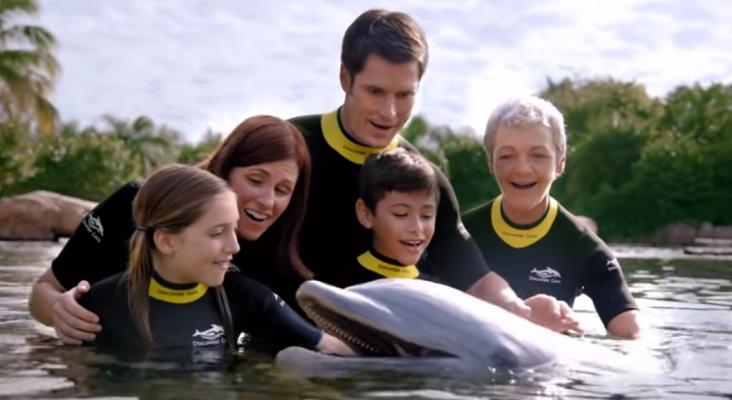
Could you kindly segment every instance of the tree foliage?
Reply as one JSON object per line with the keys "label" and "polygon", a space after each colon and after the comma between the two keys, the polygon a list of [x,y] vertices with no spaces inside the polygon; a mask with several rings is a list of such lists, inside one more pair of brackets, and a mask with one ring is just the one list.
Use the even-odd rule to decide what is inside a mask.
{"label": "tree foliage", "polygon": [[[591,217],[598,222],[603,237],[614,240],[642,237],[669,223],[681,221],[732,224],[732,86],[723,84],[679,86],[662,98],[651,98],[641,84],[607,79],[564,79],[557,81],[549,80],[537,94],[553,102],[564,113],[569,146],[565,173],[554,184],[551,194],[573,212]],[[38,189],[44,189],[91,200],[102,200],[126,181],[144,176],[155,166],[172,162],[194,164],[204,159],[222,140],[222,134],[206,131],[199,143],[187,143],[179,132],[157,125],[147,115],[129,119],[106,114],[101,127],[80,127],[72,122],[61,122],[48,98],[58,66],[52,53],[55,43],[53,35],[38,26],[13,24],[12,18],[19,15],[35,15],[38,10],[35,0],[3,0],[0,4],[0,197]],[[431,125],[425,116],[415,116],[401,133],[443,171],[451,181],[462,210],[472,208],[495,197],[500,191],[487,166],[481,138],[474,132]]]}
{"label": "tree foliage", "polygon": [[[550,81],[536,94],[553,102],[564,114],[569,146],[565,172],[552,186],[552,195],[575,213],[589,216],[598,222],[603,236],[611,240],[626,240],[641,239],[666,224],[682,221],[732,225],[732,86],[719,84],[703,87],[699,85],[678,87],[661,99],[649,97],[642,85],[632,82],[623,82],[607,79],[573,81],[567,78],[557,82]],[[456,133],[444,127],[430,127],[421,116],[404,129],[412,138],[428,138],[439,146],[427,150],[440,156],[440,165],[451,180],[462,209],[466,210],[489,200],[499,194],[499,188],[488,170],[480,137],[473,133]]]}
{"label": "tree foliage", "polygon": [[60,68],[53,52],[56,46],[56,39],[50,32],[40,26],[12,24],[12,19],[19,16],[37,16],[38,10],[37,0],[3,0],[0,4],[0,119],[7,121],[32,123],[38,127],[38,131],[46,133],[52,131],[58,115],[57,111],[49,99],[55,80]]}

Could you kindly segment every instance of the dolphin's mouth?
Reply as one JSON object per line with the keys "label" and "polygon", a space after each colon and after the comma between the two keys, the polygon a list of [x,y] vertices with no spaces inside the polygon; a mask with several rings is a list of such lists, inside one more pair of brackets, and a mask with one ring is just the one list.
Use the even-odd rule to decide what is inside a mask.
{"label": "dolphin's mouth", "polygon": [[318,302],[300,298],[299,301],[302,308],[317,325],[326,332],[342,340],[355,352],[361,356],[388,357],[456,357],[442,351],[425,347],[408,341],[391,334],[375,328],[367,324],[347,317],[319,304]]}

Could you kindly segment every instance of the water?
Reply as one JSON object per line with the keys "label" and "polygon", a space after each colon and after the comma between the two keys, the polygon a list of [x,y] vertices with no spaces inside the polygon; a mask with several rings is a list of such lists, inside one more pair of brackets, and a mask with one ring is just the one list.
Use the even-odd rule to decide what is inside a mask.
{"label": "water", "polygon": [[282,117],[331,111],[344,99],[338,78],[340,44],[345,29],[358,14],[370,7],[384,7],[411,13],[426,30],[430,46],[430,62],[414,111],[423,113],[433,122],[483,131],[489,110],[503,95],[540,89],[547,76],[557,79],[567,76],[610,77],[643,83],[654,96],[664,95],[676,85],[732,80],[732,52],[726,51],[732,38],[732,8],[727,0],[627,0],[608,2],[586,2],[574,0],[523,0],[520,7],[510,0],[336,0],[286,0],[247,2],[239,0],[95,0],[39,0],[42,10],[39,22],[59,38],[58,56],[63,69],[54,99],[64,119],[76,119],[87,125],[108,112],[128,119],[144,114],[198,139],[207,127],[227,133],[243,118],[254,113],[272,113]]}
{"label": "water", "polygon": [[546,378],[497,379],[481,383],[423,377],[398,377],[386,372],[380,376],[359,376],[338,381],[306,380],[288,375],[272,366],[269,359],[244,353],[231,365],[219,368],[198,369],[184,368],[177,365],[141,365],[113,357],[96,355],[84,349],[61,345],[51,330],[33,321],[27,310],[27,298],[32,284],[62,247],[58,243],[0,242],[0,398],[58,399],[86,398],[225,399],[383,398],[424,399],[534,399],[557,398],[595,399],[605,398],[620,399],[672,398],[677,399],[732,399],[732,283],[729,279],[732,259],[697,259],[683,256],[680,251],[617,246],[616,251],[623,257],[623,264],[633,292],[638,299],[650,326],[649,340],[637,344],[604,338],[604,331],[587,297],[579,297],[577,304],[578,315],[587,332],[586,337],[578,340],[588,340],[631,354],[639,354],[639,360],[651,360],[663,368],[663,374],[640,377],[625,375],[620,378],[588,373],[570,372]]}

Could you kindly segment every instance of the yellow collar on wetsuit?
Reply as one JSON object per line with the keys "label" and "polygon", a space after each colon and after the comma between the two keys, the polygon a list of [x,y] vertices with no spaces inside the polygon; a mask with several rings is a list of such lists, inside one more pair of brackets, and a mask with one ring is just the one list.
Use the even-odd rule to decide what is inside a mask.
{"label": "yellow collar on wetsuit", "polygon": [[404,266],[387,263],[374,256],[369,250],[358,257],[358,261],[360,265],[369,270],[385,277],[390,278],[403,278],[412,279],[419,276],[419,271],[415,265]]}
{"label": "yellow collar on wetsuit", "polygon": [[183,304],[194,302],[204,296],[207,291],[208,287],[203,284],[199,284],[194,287],[186,289],[172,289],[161,284],[153,276],[150,281],[149,290],[149,296],[158,300],[170,303]]}
{"label": "yellow collar on wetsuit", "polygon": [[502,195],[499,195],[493,203],[491,213],[491,220],[493,228],[497,235],[508,245],[515,248],[521,248],[529,246],[535,243],[544,237],[550,229],[556,217],[558,209],[558,204],[555,199],[551,198],[548,211],[541,222],[537,225],[529,229],[519,229],[512,226],[504,219],[501,211]]}
{"label": "yellow collar on wetsuit", "polygon": [[369,155],[378,153],[384,151],[390,150],[397,147],[399,142],[399,138],[398,134],[386,148],[373,148],[361,145],[350,140],[342,131],[338,120],[338,116],[339,108],[335,111],[325,114],[321,118],[321,126],[324,137],[329,146],[338,152],[342,156],[352,162],[358,164],[363,164]]}

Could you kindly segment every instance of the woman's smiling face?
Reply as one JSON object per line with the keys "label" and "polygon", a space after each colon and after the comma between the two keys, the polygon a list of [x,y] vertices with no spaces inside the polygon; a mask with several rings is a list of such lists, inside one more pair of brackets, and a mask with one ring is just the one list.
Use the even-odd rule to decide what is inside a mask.
{"label": "woman's smiling face", "polygon": [[232,169],[228,181],[238,198],[240,217],[238,225],[239,234],[242,238],[252,241],[257,240],[283,213],[288,207],[298,180],[299,172],[296,160],[282,160],[277,162],[266,163],[244,167],[236,167]]}
{"label": "woman's smiling face", "polygon": [[539,124],[522,126],[500,126],[493,138],[493,149],[489,166],[497,181],[502,191],[504,208],[509,215],[519,216],[522,221],[513,221],[517,223],[530,223],[541,217],[545,211],[552,182],[564,171],[564,157],[559,155],[549,128]]}

